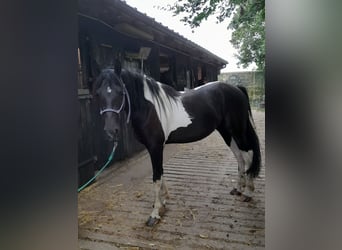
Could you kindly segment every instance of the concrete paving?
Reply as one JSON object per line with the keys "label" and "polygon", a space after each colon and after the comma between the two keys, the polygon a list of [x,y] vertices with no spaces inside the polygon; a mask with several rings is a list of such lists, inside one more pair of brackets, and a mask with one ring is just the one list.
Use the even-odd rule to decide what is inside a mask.
{"label": "concrete paving", "polygon": [[166,212],[159,224],[152,228],[145,227],[145,223],[152,210],[153,198],[151,162],[148,155],[145,151],[126,161],[120,162],[103,172],[94,184],[82,191],[79,195],[79,249],[105,250],[110,249],[265,249],[265,133],[264,112],[258,111],[253,112],[261,145],[263,166],[260,175],[255,181],[255,197],[250,203],[242,202],[239,197],[230,195],[229,192],[233,189],[237,175],[237,163],[232,153],[217,132],[198,142],[187,144],[167,145],[164,154],[164,175],[166,179],[170,195],[166,208]]}

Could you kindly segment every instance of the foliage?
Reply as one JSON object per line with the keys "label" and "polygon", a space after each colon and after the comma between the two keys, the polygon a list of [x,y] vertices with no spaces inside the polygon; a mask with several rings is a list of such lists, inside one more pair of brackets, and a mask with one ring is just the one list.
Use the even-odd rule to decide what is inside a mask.
{"label": "foliage", "polygon": [[207,20],[208,17],[212,15],[216,16],[218,22],[222,22],[227,19],[231,19],[228,28],[233,30],[232,37],[230,41],[234,47],[238,50],[237,58],[239,59],[239,65],[241,65],[245,68],[252,63],[255,62],[259,70],[264,70],[265,64],[265,0],[179,0],[172,5],[169,5],[166,9],[173,12],[174,15],[184,15],[181,20],[187,24],[192,28],[198,27],[203,20]]}

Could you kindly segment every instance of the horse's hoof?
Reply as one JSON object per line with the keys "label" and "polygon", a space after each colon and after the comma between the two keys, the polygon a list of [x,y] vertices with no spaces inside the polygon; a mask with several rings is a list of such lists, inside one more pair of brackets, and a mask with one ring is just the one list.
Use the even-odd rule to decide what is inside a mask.
{"label": "horse's hoof", "polygon": [[235,188],[229,193],[232,195],[242,196],[241,195],[242,193]]}
{"label": "horse's hoof", "polygon": [[246,202],[250,202],[252,199],[252,197],[244,195],[243,196],[243,200],[241,201]]}
{"label": "horse's hoof", "polygon": [[159,224],[157,223],[161,220],[157,218],[154,218],[150,216],[147,222],[146,221],[146,225],[149,227],[152,227],[157,224]]}

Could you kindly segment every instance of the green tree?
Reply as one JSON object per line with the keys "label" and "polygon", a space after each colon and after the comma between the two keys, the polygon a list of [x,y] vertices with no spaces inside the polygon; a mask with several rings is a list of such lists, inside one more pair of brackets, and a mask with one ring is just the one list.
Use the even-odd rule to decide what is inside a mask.
{"label": "green tree", "polygon": [[244,68],[254,62],[257,66],[259,70],[264,70],[265,64],[265,0],[180,0],[164,9],[172,11],[174,15],[183,15],[181,20],[187,24],[192,28],[198,27],[204,19],[205,20],[212,15],[216,16],[218,22],[222,22],[229,18],[230,22],[227,28],[232,29],[232,37],[230,41],[234,48],[238,50],[237,56],[240,65]]}

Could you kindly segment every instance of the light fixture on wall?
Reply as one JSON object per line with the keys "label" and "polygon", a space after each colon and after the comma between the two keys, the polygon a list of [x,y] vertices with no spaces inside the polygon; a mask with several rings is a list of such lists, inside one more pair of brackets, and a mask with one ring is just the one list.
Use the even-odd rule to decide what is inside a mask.
{"label": "light fixture on wall", "polygon": [[131,60],[133,59],[138,60],[140,60],[140,65],[141,71],[143,74],[144,60],[147,60],[151,51],[151,48],[149,47],[140,47],[139,51],[138,53],[134,52],[125,52],[125,56]]}
{"label": "light fixture on wall", "polygon": [[144,59],[145,61],[148,57],[150,53],[151,49],[152,48],[146,47],[140,47],[139,53],[139,57],[141,61],[141,73],[143,73],[143,69]]}

